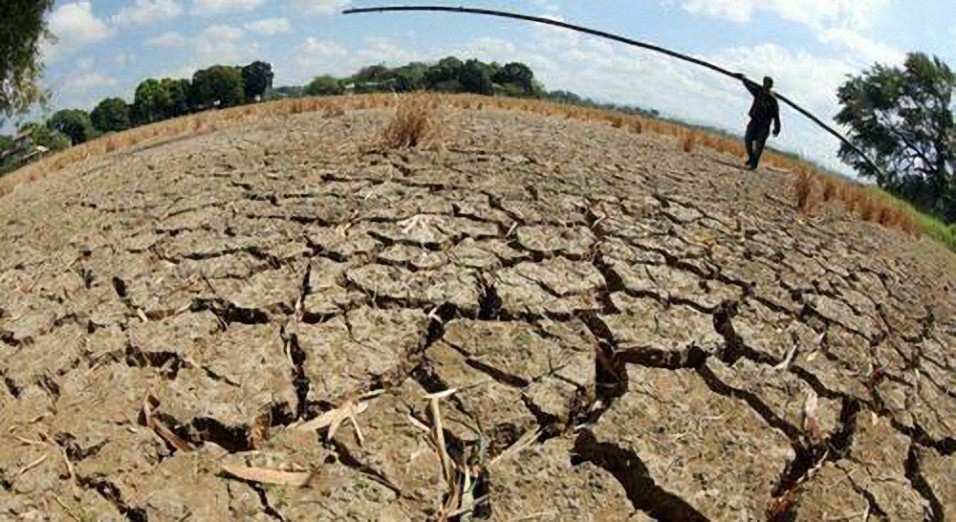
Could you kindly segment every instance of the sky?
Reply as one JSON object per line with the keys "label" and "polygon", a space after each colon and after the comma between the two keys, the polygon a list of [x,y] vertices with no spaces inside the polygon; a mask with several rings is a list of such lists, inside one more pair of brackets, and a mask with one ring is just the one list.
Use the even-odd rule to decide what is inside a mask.
{"label": "sky", "polygon": [[[566,89],[603,101],[632,104],[695,123],[716,126],[743,134],[750,97],[736,80],[650,52],[556,28],[508,20],[452,14],[419,13],[340,15],[342,8],[399,5],[404,2],[376,0],[57,0],[47,22],[57,41],[42,46],[46,70],[43,84],[54,94],[47,111],[63,108],[91,109],[102,97],[119,96],[131,101],[136,84],[148,77],[190,77],[196,69],[215,64],[245,64],[258,59],[272,63],[276,86],[303,84],[319,74],[348,75],[364,65],[382,63],[392,66],[414,61],[434,61],[449,55],[500,62],[523,61],[549,89]],[[755,78],[774,76],[777,90],[829,122],[837,112],[836,91],[848,74],[857,74],[874,63],[900,64],[910,50],[936,54],[956,67],[956,12],[947,0],[483,0],[434,1],[409,0],[416,3],[501,9],[548,17],[611,32],[699,57]],[[798,152],[829,167],[847,172],[836,157],[839,142],[785,106],[782,110],[783,134],[770,145]]]}

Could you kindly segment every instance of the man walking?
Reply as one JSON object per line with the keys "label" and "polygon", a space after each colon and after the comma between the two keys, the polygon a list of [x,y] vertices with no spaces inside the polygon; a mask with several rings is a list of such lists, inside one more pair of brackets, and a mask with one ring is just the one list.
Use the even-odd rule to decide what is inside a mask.
{"label": "man walking", "polygon": [[761,86],[745,78],[743,74],[738,73],[736,77],[742,80],[745,86],[753,96],[754,100],[749,112],[750,120],[746,130],[745,139],[745,144],[748,157],[747,167],[751,170],[755,170],[758,165],[770,132],[771,122],[774,126],[773,133],[774,137],[778,136],[781,130],[778,102],[772,92],[773,82],[772,78],[765,77]]}

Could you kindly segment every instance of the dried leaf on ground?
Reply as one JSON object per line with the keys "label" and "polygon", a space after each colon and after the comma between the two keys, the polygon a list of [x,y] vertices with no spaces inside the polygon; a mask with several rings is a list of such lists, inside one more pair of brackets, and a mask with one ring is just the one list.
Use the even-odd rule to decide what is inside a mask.
{"label": "dried leaf on ground", "polygon": [[222,471],[232,476],[240,479],[258,483],[268,484],[285,485],[297,487],[304,487],[310,480],[313,473],[302,471],[303,472],[284,471],[265,468],[236,465],[222,464]]}

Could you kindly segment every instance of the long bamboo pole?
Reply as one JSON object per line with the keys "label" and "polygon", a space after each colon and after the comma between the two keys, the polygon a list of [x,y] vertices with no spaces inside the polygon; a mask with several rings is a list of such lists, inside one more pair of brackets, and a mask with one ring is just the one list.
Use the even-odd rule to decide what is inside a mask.
{"label": "long bamboo pole", "polygon": [[[706,61],[652,44],[635,40],[603,31],[551,19],[496,10],[460,7],[440,6],[400,6],[357,8],[345,10],[343,14],[353,14],[391,12],[411,12],[415,11],[460,13],[492,16],[520,20],[563,28],[615,41],[659,53],[700,66],[730,77],[749,81],[743,75],[732,72],[727,69]],[[865,153],[836,130],[814,115],[785,96],[775,91],[777,98],[841,141],[878,172],[883,172]]]}

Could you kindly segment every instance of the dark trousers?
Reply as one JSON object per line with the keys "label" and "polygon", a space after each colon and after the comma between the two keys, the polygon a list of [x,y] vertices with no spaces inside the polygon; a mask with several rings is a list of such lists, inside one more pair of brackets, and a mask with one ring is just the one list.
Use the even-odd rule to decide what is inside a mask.
{"label": "dark trousers", "polygon": [[748,165],[755,169],[758,165],[770,132],[771,122],[763,122],[752,119],[747,127],[745,137],[745,144],[748,157]]}

